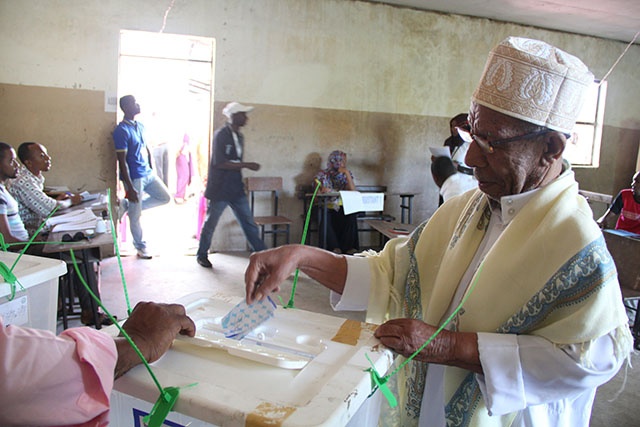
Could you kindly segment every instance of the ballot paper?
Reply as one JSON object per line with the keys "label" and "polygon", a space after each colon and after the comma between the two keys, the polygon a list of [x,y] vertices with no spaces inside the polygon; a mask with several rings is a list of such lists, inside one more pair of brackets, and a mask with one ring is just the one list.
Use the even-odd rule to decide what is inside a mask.
{"label": "ballot paper", "polygon": [[357,212],[365,212],[382,211],[384,208],[384,193],[363,193],[356,191],[340,191],[340,195],[342,202],[344,214],[347,215]]}
{"label": "ballot paper", "polygon": [[267,320],[273,317],[276,309],[276,305],[270,297],[261,301],[257,301],[250,305],[244,300],[239,303],[223,318],[221,322],[223,329],[226,338],[232,338],[240,340]]}
{"label": "ballot paper", "polygon": [[91,209],[83,209],[81,210],[75,210],[62,215],[52,217],[47,220],[47,225],[51,228],[53,232],[61,232],[80,231],[90,229],[95,229],[98,218],[95,215]]}
{"label": "ballot paper", "polygon": [[430,146],[429,149],[431,153],[434,157],[446,157],[451,158],[451,154],[449,148],[445,146]]}

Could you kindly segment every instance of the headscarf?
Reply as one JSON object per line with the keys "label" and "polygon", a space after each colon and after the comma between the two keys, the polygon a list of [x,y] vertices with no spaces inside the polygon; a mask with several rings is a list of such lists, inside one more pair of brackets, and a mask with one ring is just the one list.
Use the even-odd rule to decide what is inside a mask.
{"label": "headscarf", "polygon": [[[346,153],[339,150],[335,150],[329,154],[327,162],[327,168],[317,174],[316,179],[321,183],[322,187],[335,191],[345,190],[348,182],[346,174],[337,170],[339,169],[346,159]],[[337,210],[339,209],[339,197],[334,200],[327,201],[330,208]],[[353,174],[349,170],[349,172],[353,181]]]}

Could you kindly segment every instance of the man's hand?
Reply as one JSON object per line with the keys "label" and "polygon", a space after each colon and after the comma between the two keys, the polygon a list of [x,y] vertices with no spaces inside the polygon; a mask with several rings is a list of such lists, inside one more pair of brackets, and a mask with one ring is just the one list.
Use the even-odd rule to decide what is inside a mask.
{"label": "man's hand", "polygon": [[126,199],[133,203],[138,203],[139,201],[139,196],[136,190],[132,188],[132,189],[126,191],[125,196]]}
{"label": "man's hand", "polygon": [[[419,361],[460,367],[478,373],[483,373],[479,358],[477,339],[477,334],[457,332],[442,330],[427,347],[426,347],[414,358]],[[407,358],[420,348],[433,334],[437,328],[433,326],[416,319],[401,318],[391,320],[378,327],[374,334],[385,346]]]}
{"label": "man's hand", "polygon": [[82,201],[82,196],[79,194],[75,193],[69,196],[69,197],[71,200],[72,205],[76,205],[81,203]]}
{"label": "man's hand", "polygon": [[[150,302],[140,302],[135,307],[127,321],[123,324],[123,328],[134,342],[148,362],[153,362],[159,359],[170,347],[174,339],[178,333],[193,337],[196,330],[194,322],[186,315],[184,306],[177,304],[162,304]],[[130,345],[125,339],[120,337],[115,339],[118,352],[118,359],[114,376],[117,378],[141,362],[139,358]]]}
{"label": "man's hand", "polygon": [[261,300],[271,293],[279,291],[281,285],[297,268],[316,281],[337,293],[342,294],[344,288],[347,272],[347,262],[344,256],[319,248],[302,245],[293,244],[251,254],[249,265],[245,273],[246,295],[246,300],[248,304]]}
{"label": "man's hand", "polygon": [[247,168],[254,171],[258,171],[260,168],[261,167],[260,164],[253,162],[247,162],[246,164],[246,168]]}
{"label": "man's hand", "polygon": [[251,254],[250,261],[245,273],[246,297],[247,304],[250,304],[258,300],[262,300],[271,293],[279,291],[281,285],[297,267],[297,258],[294,256],[296,252],[296,246],[282,246],[280,247]]}

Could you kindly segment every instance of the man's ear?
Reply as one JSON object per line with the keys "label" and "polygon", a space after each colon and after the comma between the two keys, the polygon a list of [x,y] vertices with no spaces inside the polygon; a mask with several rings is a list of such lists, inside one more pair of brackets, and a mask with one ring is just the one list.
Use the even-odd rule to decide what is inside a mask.
{"label": "man's ear", "polygon": [[554,131],[547,134],[545,138],[545,147],[543,156],[545,160],[549,162],[553,162],[561,158],[565,148],[567,139],[563,133],[556,131]]}

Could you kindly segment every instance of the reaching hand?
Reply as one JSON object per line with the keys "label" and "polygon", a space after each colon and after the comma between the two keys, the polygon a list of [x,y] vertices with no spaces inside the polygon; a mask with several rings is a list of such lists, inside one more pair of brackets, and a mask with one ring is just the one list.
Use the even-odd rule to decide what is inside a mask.
{"label": "reaching hand", "polygon": [[253,162],[248,162],[247,164],[246,162],[246,167],[251,170],[256,171],[258,171],[260,168],[261,167],[260,164]]}
{"label": "reaching hand", "polygon": [[247,304],[263,299],[271,293],[279,291],[281,285],[297,267],[296,250],[296,245],[289,245],[254,253],[250,257],[250,262],[245,273],[246,297]]}

